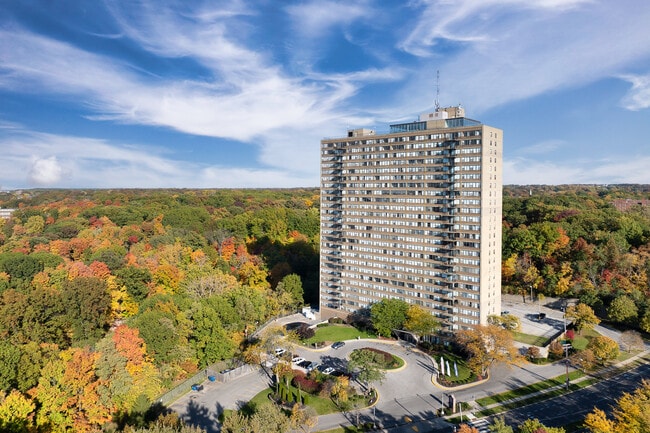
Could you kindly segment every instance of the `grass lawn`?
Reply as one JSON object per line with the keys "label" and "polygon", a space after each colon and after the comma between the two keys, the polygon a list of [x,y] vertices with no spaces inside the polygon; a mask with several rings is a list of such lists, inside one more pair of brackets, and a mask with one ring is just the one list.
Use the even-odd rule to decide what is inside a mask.
{"label": "grass lawn", "polygon": [[587,346],[590,340],[594,337],[601,335],[593,329],[589,330],[583,330],[578,336],[577,332],[572,343],[573,347],[578,350],[584,350]]}
{"label": "grass lawn", "polygon": [[363,338],[372,338],[376,337],[375,335],[364,331],[361,331],[349,325],[341,325],[334,324],[315,328],[315,336],[302,342],[308,346],[317,343],[341,341],[355,339],[358,337]]}
{"label": "grass lawn", "polygon": [[521,333],[522,332],[513,331],[513,338],[515,341],[530,345],[538,346],[543,347],[548,343],[548,338],[541,336],[537,336],[529,334]]}
{"label": "grass lawn", "polygon": [[[331,413],[339,412],[340,410],[330,398],[324,398],[314,395],[310,395],[309,404],[317,413],[319,415],[323,415]],[[270,403],[269,396],[275,391],[271,388],[267,388],[252,398],[249,403],[256,407],[261,405]],[[290,386],[291,391],[297,394],[297,388]]]}
{"label": "grass lawn", "polygon": [[[485,407],[495,403],[500,403],[517,397],[521,397],[556,386],[565,384],[566,375],[562,375],[551,379],[549,379],[510,391],[479,399],[476,402],[480,405]],[[584,376],[584,373],[577,371],[571,371],[569,374],[570,381],[578,378]]]}
{"label": "grass lawn", "polygon": [[[460,382],[464,382],[472,376],[471,370],[467,367],[465,362],[462,358],[452,354],[448,353],[444,353],[442,356],[449,364],[451,371],[450,375],[446,374],[443,376],[446,381],[452,383]],[[457,366],[458,372],[458,376],[455,375],[454,367],[453,366],[455,361]],[[440,355],[434,355],[433,357],[438,364],[440,360]],[[446,366],[445,371],[446,373]]]}

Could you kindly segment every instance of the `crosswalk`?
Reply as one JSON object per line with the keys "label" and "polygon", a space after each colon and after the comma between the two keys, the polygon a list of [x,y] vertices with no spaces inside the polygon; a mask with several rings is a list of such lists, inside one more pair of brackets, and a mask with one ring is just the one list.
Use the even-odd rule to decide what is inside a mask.
{"label": "crosswalk", "polygon": [[469,422],[469,425],[478,429],[479,433],[489,433],[489,429],[488,428],[489,423],[486,418],[482,418],[480,419],[476,419]]}

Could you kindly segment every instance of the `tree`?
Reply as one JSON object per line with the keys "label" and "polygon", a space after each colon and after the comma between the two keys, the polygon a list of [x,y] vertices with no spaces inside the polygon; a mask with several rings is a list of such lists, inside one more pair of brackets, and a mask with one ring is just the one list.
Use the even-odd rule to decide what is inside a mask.
{"label": "tree", "polygon": [[593,329],[594,326],[600,323],[600,319],[595,314],[592,308],[583,303],[580,303],[575,306],[569,306],[566,310],[565,315],[568,319],[572,319],[575,329],[578,331],[579,335],[583,329]]}
{"label": "tree", "polygon": [[565,429],[560,427],[548,427],[543,424],[537,419],[528,419],[519,425],[519,433],[565,433]]}
{"label": "tree", "polygon": [[161,387],[158,371],[147,356],[144,341],[139,335],[139,331],[122,324],[96,344],[96,349],[99,355],[96,362],[96,374],[105,385],[100,389],[100,395],[109,399],[118,410],[128,413],[132,413],[137,404],[139,398],[144,397],[147,402],[152,402],[161,393]]}
{"label": "tree", "polygon": [[491,365],[495,362],[500,362],[513,363],[519,361],[517,350],[513,343],[512,334],[507,330],[495,325],[478,325],[471,329],[459,331],[456,335],[456,340],[459,345],[462,346],[469,357],[468,364],[472,371],[479,376],[484,376]]}
{"label": "tree", "polygon": [[305,433],[310,433],[314,427],[315,428],[318,423],[318,415],[312,407],[308,406],[304,406],[297,403],[292,408],[290,419],[290,425],[292,429],[301,429]]}
{"label": "tree", "polygon": [[87,350],[74,348],[61,353],[58,360],[51,361],[45,366],[34,395],[40,406],[36,420],[38,426],[54,426],[54,431],[64,431],[87,432],[99,430],[100,426],[111,419],[111,408],[105,405],[98,392],[99,388],[103,385],[95,374],[94,365],[98,355]]}
{"label": "tree", "polygon": [[479,433],[479,431],[477,428],[470,426],[467,424],[461,423],[456,431],[458,433]]}
{"label": "tree", "polygon": [[224,433],[255,433],[250,425],[250,421],[248,417],[241,412],[237,411],[225,416],[221,426],[221,431]]}
{"label": "tree", "polygon": [[152,280],[152,276],[149,270],[145,268],[140,268],[133,266],[127,266],[122,268],[115,272],[115,273],[118,278],[117,284],[125,286],[128,293],[132,298],[139,302],[146,298],[149,293],[149,285]]}
{"label": "tree", "polygon": [[371,318],[373,325],[379,334],[387,337],[391,336],[393,330],[398,329],[402,329],[407,317],[406,314],[408,310],[409,306],[406,302],[398,299],[382,299],[380,302],[376,303],[371,306]]}
{"label": "tree", "polygon": [[0,431],[15,433],[27,433],[33,431],[33,420],[34,412],[36,407],[33,401],[22,395],[19,391],[14,389],[6,396],[4,392],[0,391]]}
{"label": "tree", "polygon": [[495,418],[492,424],[488,426],[489,431],[492,433],[513,433],[513,428],[510,426],[506,425],[505,420],[503,416],[502,416]]}
{"label": "tree", "polygon": [[643,316],[639,325],[641,330],[645,332],[650,333],[650,308],[647,308]]}
{"label": "tree", "polygon": [[633,350],[640,350],[643,348],[644,344],[643,338],[641,336],[638,332],[631,330],[622,332],[620,342],[624,346],[626,351],[629,352]]}
{"label": "tree", "polygon": [[616,298],[612,301],[608,310],[608,318],[614,322],[625,323],[630,323],[638,318],[638,309],[634,301],[627,296],[623,295]]}
{"label": "tree", "polygon": [[288,431],[290,424],[289,418],[284,413],[279,406],[273,403],[267,403],[259,406],[250,418],[250,425],[253,432],[278,433],[285,433]]}
{"label": "tree", "polygon": [[529,346],[526,352],[526,356],[532,361],[541,357],[541,353],[539,347],[535,346]]}
{"label": "tree", "polygon": [[64,283],[61,295],[66,312],[66,317],[72,328],[74,341],[79,342],[93,343],[103,336],[108,327],[111,314],[111,304],[112,300],[105,281],[94,277],[81,277]]}
{"label": "tree", "polygon": [[0,341],[0,391],[9,391],[13,388],[17,388],[17,381],[18,367],[20,362],[21,352],[20,348],[12,344],[6,340]]}
{"label": "tree", "polygon": [[191,341],[195,349],[197,357],[199,361],[199,367],[203,368],[217,361],[232,357],[235,351],[236,347],[233,341],[225,330],[217,313],[210,305],[204,302],[196,303],[196,310],[192,315],[193,331],[191,337]]}
{"label": "tree", "polygon": [[285,305],[291,310],[294,310],[303,304],[304,300],[303,299],[304,292],[300,276],[296,274],[288,274],[278,284],[275,291],[279,294],[287,294],[290,301],[289,305]]}
{"label": "tree", "polygon": [[613,416],[610,420],[602,410],[596,409],[591,413],[586,416],[584,424],[591,433],[645,432],[650,431],[650,396],[650,381],[644,379],[639,387],[632,393],[624,393],[617,403],[613,410]]}
{"label": "tree", "polygon": [[593,369],[597,365],[597,360],[591,349],[585,349],[575,353],[570,356],[570,360],[571,364],[576,366],[584,371],[588,371]]}
{"label": "tree", "polygon": [[420,338],[425,335],[430,335],[435,333],[441,326],[439,321],[426,310],[417,305],[410,305],[406,313],[406,319],[403,325],[404,329],[412,332]]}
{"label": "tree", "polygon": [[614,359],[618,357],[619,353],[619,349],[618,344],[614,340],[610,338],[605,336],[600,335],[591,339],[591,340],[587,346],[588,349],[592,350],[594,356],[602,362]]}
{"label": "tree", "polygon": [[379,368],[380,363],[377,362],[377,356],[384,356],[379,353],[366,349],[358,349],[360,350],[355,350],[350,354],[349,369],[352,370],[358,370],[357,377],[360,381],[368,385],[373,382],[379,381],[381,383],[385,377],[385,370]]}

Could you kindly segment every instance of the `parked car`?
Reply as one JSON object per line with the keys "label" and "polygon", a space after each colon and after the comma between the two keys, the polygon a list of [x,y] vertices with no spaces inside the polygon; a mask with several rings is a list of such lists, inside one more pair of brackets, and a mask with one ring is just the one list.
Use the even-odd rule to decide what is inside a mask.
{"label": "parked car", "polygon": [[276,348],[274,352],[276,356],[280,356],[284,354],[286,351],[286,349],[282,348]]}
{"label": "parked car", "polygon": [[319,364],[316,362],[312,361],[305,367],[307,372],[308,373],[312,371],[317,368]]}
{"label": "parked car", "polygon": [[298,356],[294,356],[292,359],[292,362],[298,364],[299,364],[305,361],[306,360],[302,357]]}
{"label": "parked car", "polygon": [[345,344],[345,342],[339,341],[334,343],[330,346],[334,349],[338,349],[344,346]]}
{"label": "parked car", "polygon": [[321,370],[321,373],[328,375],[332,374],[335,370],[334,368],[330,367],[325,367],[325,368]]}

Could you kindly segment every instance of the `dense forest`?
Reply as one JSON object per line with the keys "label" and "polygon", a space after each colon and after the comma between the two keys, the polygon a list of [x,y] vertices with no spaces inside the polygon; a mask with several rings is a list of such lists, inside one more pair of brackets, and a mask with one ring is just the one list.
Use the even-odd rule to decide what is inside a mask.
{"label": "dense forest", "polygon": [[[118,430],[127,425],[144,426],[147,409],[165,390],[217,361],[232,359],[242,352],[247,336],[270,319],[318,301],[319,189],[279,190],[33,190],[0,193],[0,207],[16,209],[10,219],[0,219],[0,427],[12,431],[38,431],[42,432]],[[505,187],[503,203],[503,292],[579,298],[606,320],[650,332],[650,207],[636,205],[622,212],[612,204],[615,199],[650,199],[650,186],[621,186]]]}

